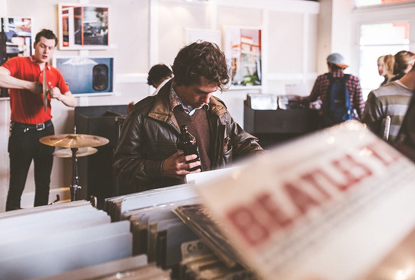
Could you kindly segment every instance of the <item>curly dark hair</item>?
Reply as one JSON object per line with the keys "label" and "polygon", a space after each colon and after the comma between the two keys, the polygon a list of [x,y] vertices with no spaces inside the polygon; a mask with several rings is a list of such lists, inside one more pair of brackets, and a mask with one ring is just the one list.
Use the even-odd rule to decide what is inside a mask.
{"label": "curly dark hair", "polygon": [[155,86],[155,84],[159,83],[161,79],[165,78],[166,77],[171,77],[173,73],[172,72],[170,68],[167,65],[163,64],[157,64],[152,67],[151,68],[148,73],[147,82],[148,85]]}
{"label": "curly dark hair", "polygon": [[39,42],[41,37],[43,37],[47,39],[54,39],[55,41],[55,47],[57,46],[58,40],[57,36],[53,33],[53,31],[47,29],[43,29],[37,33],[35,39],[35,45]]}
{"label": "curly dark hair", "polygon": [[224,53],[220,49],[216,44],[205,41],[198,41],[187,46],[181,49],[175,59],[172,68],[173,70],[175,83],[180,86],[181,85],[188,86],[196,83],[200,83],[200,78],[203,77],[212,83],[216,83],[221,90],[225,89],[229,81],[229,76],[230,70],[228,67]]}

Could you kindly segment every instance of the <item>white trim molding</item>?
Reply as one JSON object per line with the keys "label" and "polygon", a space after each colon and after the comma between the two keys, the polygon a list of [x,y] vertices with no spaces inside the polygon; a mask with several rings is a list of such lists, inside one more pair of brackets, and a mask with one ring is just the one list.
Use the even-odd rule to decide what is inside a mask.
{"label": "white trim molding", "polygon": [[115,83],[147,83],[147,78],[148,74],[146,73],[131,73],[129,74],[120,74],[116,75],[115,79]]}
{"label": "white trim molding", "polygon": [[251,8],[258,9],[258,7],[266,7],[267,10],[278,11],[283,12],[296,13],[319,14],[320,4],[316,2],[300,0],[254,0],[256,1],[248,0],[220,0],[198,1],[176,0],[158,0],[165,2],[172,2],[193,4],[202,5],[211,5],[211,1],[214,5],[221,6],[231,6],[241,8]]}
{"label": "white trim molding", "polygon": [[218,5],[225,6],[231,6],[247,8],[253,8],[258,9],[258,7],[266,7],[267,10],[294,13],[319,14],[320,8],[320,4],[317,2],[306,1],[300,0],[258,0],[254,1],[248,0],[222,0],[218,1]]}

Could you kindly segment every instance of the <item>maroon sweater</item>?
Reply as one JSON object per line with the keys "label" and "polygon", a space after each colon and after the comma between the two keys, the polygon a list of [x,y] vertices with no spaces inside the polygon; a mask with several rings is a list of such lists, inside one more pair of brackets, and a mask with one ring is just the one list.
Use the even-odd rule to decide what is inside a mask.
{"label": "maroon sweater", "polygon": [[180,106],[176,106],[173,111],[179,125],[179,127],[183,125],[187,126],[189,132],[196,138],[198,146],[201,161],[202,171],[206,171],[210,170],[211,162],[209,157],[210,151],[210,132],[209,125],[206,113],[206,106],[201,109],[197,109],[193,115],[188,115]]}

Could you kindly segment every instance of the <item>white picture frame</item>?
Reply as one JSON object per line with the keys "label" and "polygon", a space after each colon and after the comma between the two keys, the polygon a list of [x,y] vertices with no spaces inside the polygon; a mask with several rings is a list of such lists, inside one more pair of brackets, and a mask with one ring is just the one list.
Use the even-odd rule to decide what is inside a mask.
{"label": "white picture frame", "polygon": [[114,58],[102,56],[103,57],[81,56],[55,56],[53,59],[53,66],[61,72],[72,94],[85,96],[90,95],[104,95],[113,94],[114,78]]}
{"label": "white picture frame", "polygon": [[108,22],[109,14],[110,9],[108,5],[95,5],[75,3],[76,4],[59,3],[58,7],[59,21],[59,46],[60,50],[105,49],[109,49],[109,36],[110,30]]}
{"label": "white picture frame", "polygon": [[229,62],[231,70],[230,74],[231,78],[230,82],[232,86],[256,86],[260,87],[262,84],[262,32],[261,28],[230,26],[224,26],[224,38],[223,47],[226,57]]}

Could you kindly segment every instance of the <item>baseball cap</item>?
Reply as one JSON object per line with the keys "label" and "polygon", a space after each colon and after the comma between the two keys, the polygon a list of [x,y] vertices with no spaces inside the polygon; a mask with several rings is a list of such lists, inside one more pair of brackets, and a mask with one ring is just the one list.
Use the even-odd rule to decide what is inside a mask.
{"label": "baseball cap", "polygon": [[339,67],[342,68],[347,68],[348,66],[349,65],[345,64],[343,56],[338,53],[331,53],[327,58],[327,62],[330,63],[334,64]]}

